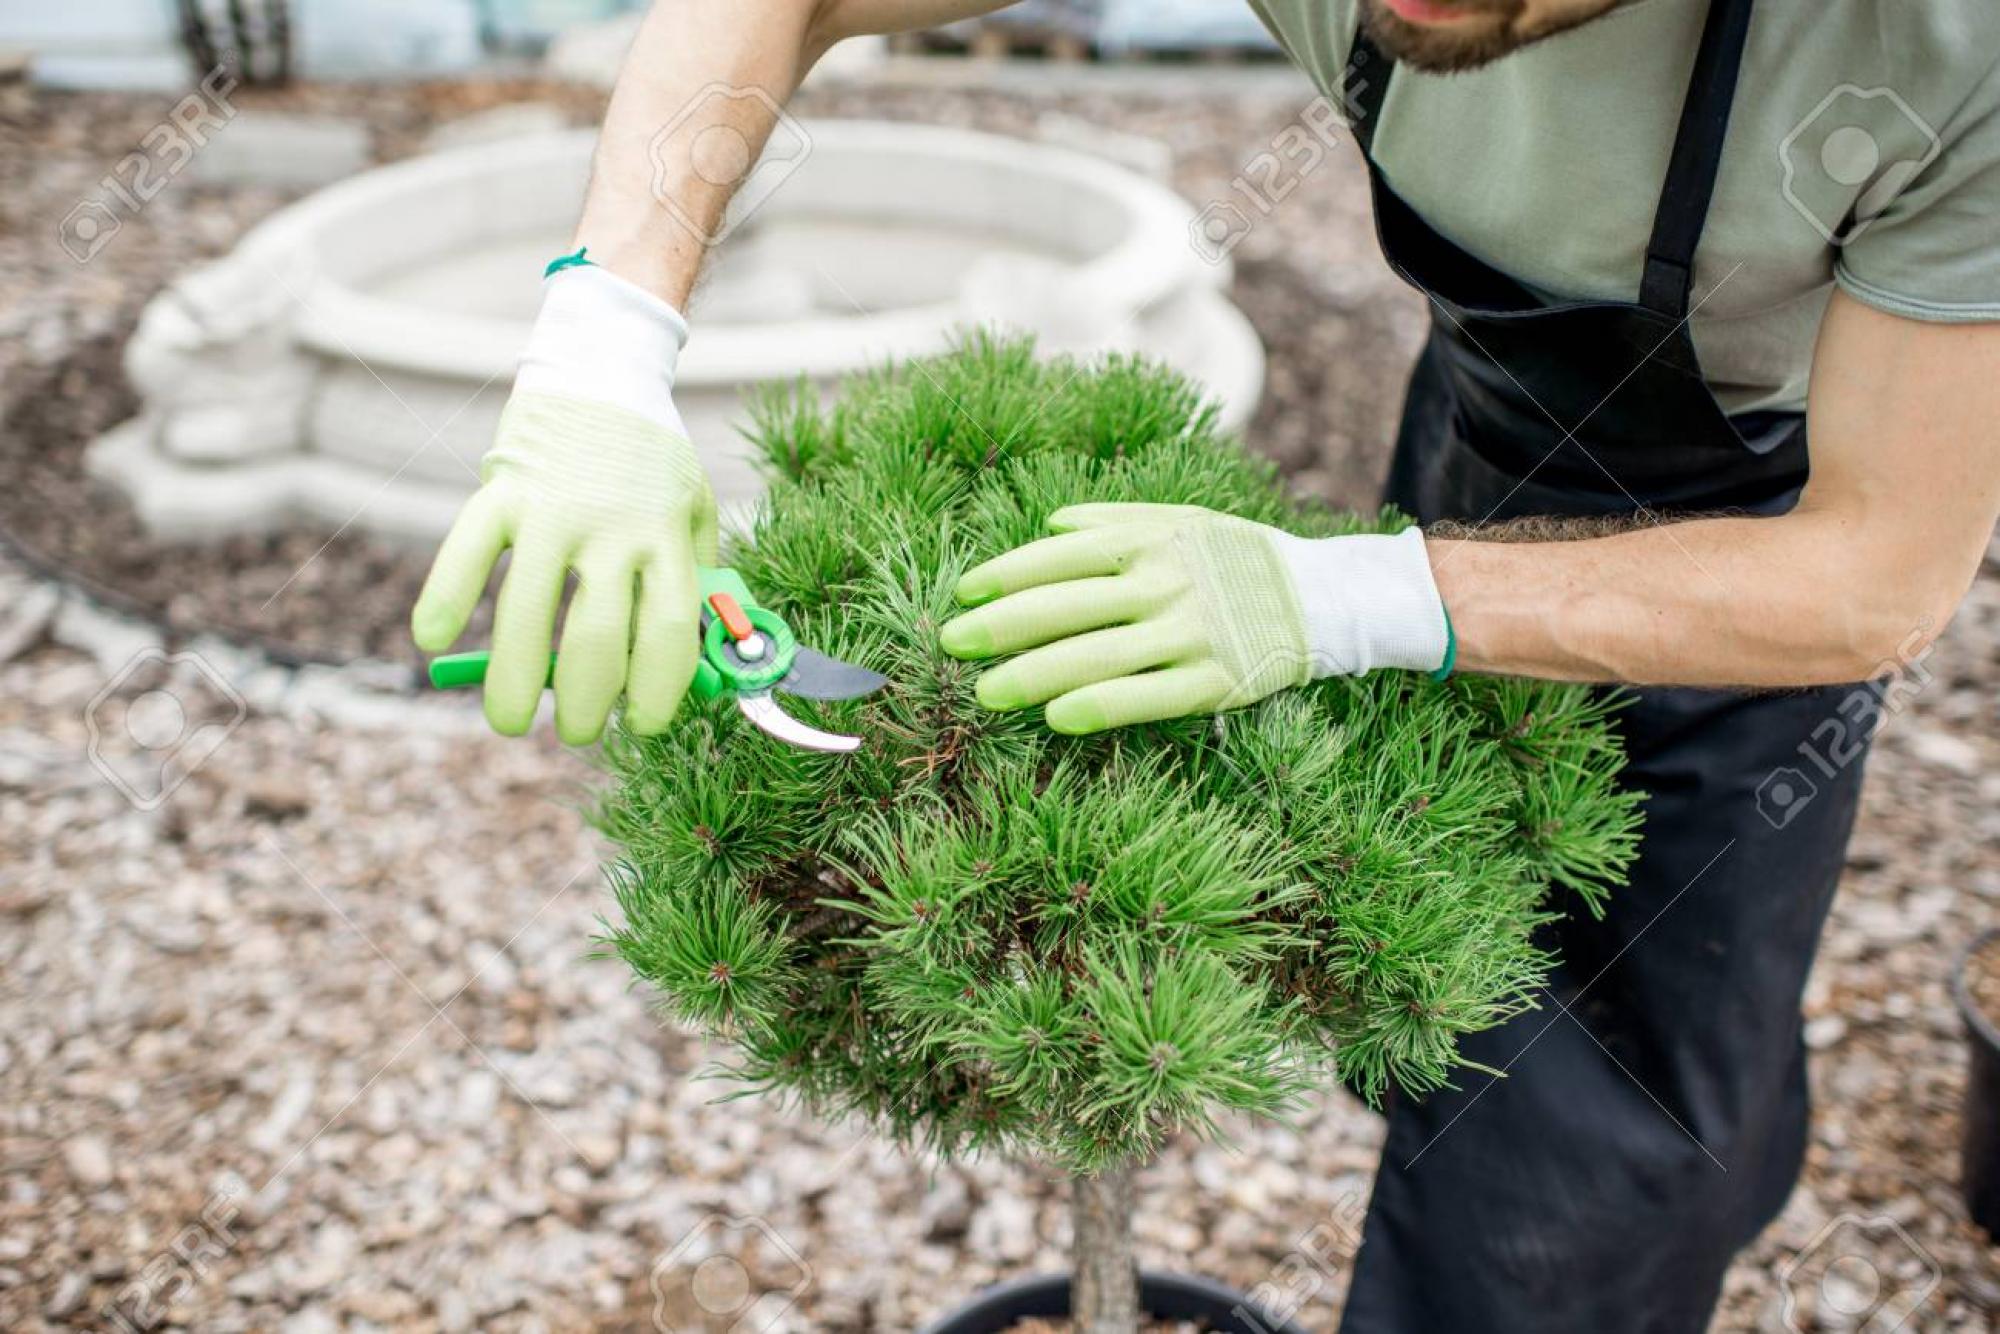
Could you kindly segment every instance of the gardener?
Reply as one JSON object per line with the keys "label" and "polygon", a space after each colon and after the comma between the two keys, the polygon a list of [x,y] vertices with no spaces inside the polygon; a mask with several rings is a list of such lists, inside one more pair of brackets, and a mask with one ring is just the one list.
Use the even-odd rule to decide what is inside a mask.
{"label": "gardener", "polygon": [[[1316,676],[1388,668],[1468,671],[1647,685],[1622,718],[1632,781],[1648,795],[1644,857],[1605,917],[1553,928],[1561,964],[1542,1010],[1467,1040],[1465,1054],[1509,1077],[1395,1105],[1343,1325],[1352,1332],[1702,1330],[1727,1264],[1785,1202],[1807,1135],[1799,999],[1853,819],[1877,692],[1851,685],[1917,662],[1969,586],[2000,507],[2000,10],[1991,1],[1583,0],[1251,0],[1283,45],[1348,112],[1367,157],[1386,257],[1429,300],[1433,329],[1409,389],[1387,494],[1422,519],[1487,527],[1306,542],[1185,510],[1087,509],[1062,532],[967,573],[945,647],[970,658],[1032,649],[981,678],[981,699],[1000,708],[1046,704],[1051,725],[1080,732],[1234,707]],[[567,573],[579,577],[555,674],[557,729],[570,742],[592,740],[622,692],[630,728],[658,731],[676,710],[695,663],[695,559],[714,557],[715,508],[671,399],[683,304],[731,195],[803,72],[840,37],[925,26],[995,6],[964,0],[680,0],[654,7],[613,96],[573,256],[558,261],[480,490],[448,536],[413,619],[419,644],[439,651],[462,629],[501,550],[514,552],[498,601],[485,709],[496,729],[519,734],[532,722]]]}

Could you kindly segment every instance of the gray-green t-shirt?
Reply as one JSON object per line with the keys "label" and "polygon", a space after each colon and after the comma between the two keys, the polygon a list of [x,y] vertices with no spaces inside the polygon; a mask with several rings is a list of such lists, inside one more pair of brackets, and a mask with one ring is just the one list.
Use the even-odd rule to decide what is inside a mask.
{"label": "gray-green t-shirt", "polygon": [[[1693,334],[1710,382],[1727,411],[1804,408],[1816,331],[1835,282],[1866,304],[1919,321],[2000,321],[2000,0],[1765,0],[1756,9],[1718,184],[1697,264]],[[1602,17],[1468,73],[1434,75],[1399,66],[1388,90],[1375,140],[1374,157],[1395,191],[1457,245],[1551,298],[1636,301],[1646,248],[1708,6],[1707,0],[1630,0]],[[1249,0],[1274,35],[1327,96],[1339,98],[1356,23],[1357,0]]]}

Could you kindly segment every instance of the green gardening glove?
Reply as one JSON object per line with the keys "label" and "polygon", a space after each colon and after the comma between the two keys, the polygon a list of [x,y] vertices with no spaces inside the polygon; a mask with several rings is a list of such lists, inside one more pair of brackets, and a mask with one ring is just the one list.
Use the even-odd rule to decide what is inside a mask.
{"label": "green gardening glove", "polygon": [[940,631],[943,650],[964,660],[1021,653],[979,677],[976,696],[987,707],[1004,710],[1043,704],[1049,727],[1070,734],[1236,708],[1320,677],[1391,667],[1447,671],[1451,636],[1419,531],[1311,540],[1192,505],[1082,504],[1058,510],[1048,521],[1058,535],[1022,546],[964,574],[957,599],[976,608],[949,621]]}
{"label": "green gardening glove", "polygon": [[570,261],[546,277],[544,303],[491,449],[482,462],[482,488],[464,505],[436,557],[412,616],[413,637],[426,652],[446,651],[462,632],[503,549],[513,553],[496,605],[483,708],[494,730],[515,736],[529,729],[548,678],[552,640],[568,574],[578,581],[564,623],[554,680],[556,732],[569,745],[597,739],[622,692],[627,726],[639,735],[658,732],[672,719],[696,669],[699,604],[695,563],[716,563],[715,502],[672,400],[673,374],[686,325],[669,305],[593,264]]}

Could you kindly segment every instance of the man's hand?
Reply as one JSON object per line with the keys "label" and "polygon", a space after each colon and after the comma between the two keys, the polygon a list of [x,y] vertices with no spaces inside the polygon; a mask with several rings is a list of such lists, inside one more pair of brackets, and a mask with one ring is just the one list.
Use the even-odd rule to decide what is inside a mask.
{"label": "man's hand", "polygon": [[565,621],[555,683],[557,732],[570,745],[595,741],[622,690],[630,730],[647,735],[667,726],[691,681],[697,654],[698,598],[695,563],[716,560],[716,505],[671,398],[674,366],[686,328],[672,308],[600,268],[580,264],[551,274],[542,310],[492,449],[482,464],[482,488],[466,503],[439,551],[411,619],[415,641],[428,652],[444,651],[461,633],[503,549],[514,552],[497,602],[484,705],[494,730],[516,736],[530,727],[547,678],[552,636],[568,573],[579,581]]}
{"label": "man's hand", "polygon": [[[484,707],[495,730],[516,735],[529,728],[547,676],[548,652],[567,574],[579,581],[564,628],[555,684],[557,731],[566,742],[583,745],[597,737],[622,689],[627,727],[645,735],[670,721],[691,679],[697,655],[698,587],[693,566],[715,561],[715,506],[671,397],[675,362],[686,331],[677,307],[686,302],[708,242],[740,180],[718,180],[684,151],[720,132],[742,147],[746,172],[771,131],[774,111],[828,46],[849,35],[918,28],[1000,7],[998,0],[657,0],[631,47],[609,106],[576,239],[596,263],[562,268],[548,279],[544,306],[476,494],[453,524],[413,614],[413,637],[426,652],[443,651],[462,631],[502,550],[514,551],[497,607]],[[685,122],[675,155],[659,157],[662,126]],[[764,94],[717,97],[717,88]]]}
{"label": "man's hand", "polygon": [[956,596],[977,609],[951,620],[940,632],[944,651],[968,660],[1032,650],[983,674],[976,689],[981,704],[1001,710],[1044,704],[1050,728],[1072,734],[1245,706],[1282,689],[1332,674],[1358,674],[1381,666],[1438,670],[1448,658],[1449,631],[1418,533],[1309,540],[1192,505],[1085,504],[1058,510],[1048,521],[1058,535],[1024,546],[968,571]]}

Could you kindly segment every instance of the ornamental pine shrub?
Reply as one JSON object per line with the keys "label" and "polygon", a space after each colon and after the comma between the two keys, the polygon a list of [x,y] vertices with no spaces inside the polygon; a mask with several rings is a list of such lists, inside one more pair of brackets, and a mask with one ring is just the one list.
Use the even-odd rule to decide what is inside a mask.
{"label": "ornamental pine shrub", "polygon": [[1621,761],[1601,695],[1581,688],[1474,677],[1439,685],[1404,671],[1317,683],[1236,712],[1073,739],[1047,731],[1037,710],[999,715],[974,702],[975,666],[947,658],[937,646],[957,578],[972,564],[1040,535],[1048,512],[1081,500],[1194,502],[1315,536],[1402,527],[1401,517],[1359,518],[1289,501],[1272,467],[1218,434],[1213,411],[1176,375],[1136,360],[1035,362],[1028,343],[975,336],[949,355],[855,380],[828,406],[802,387],[760,401],[752,430],[772,477],[768,505],[723,558],[814,647],[889,674],[891,686],[864,701],[784,706],[817,725],[865,737],[859,753],[836,757],[786,747],[749,727],[726,701],[689,703],[668,733],[648,740],[615,733],[605,752],[613,783],[598,818],[622,853],[612,872],[622,918],[609,943],[677,1015],[726,1038],[740,1054],[730,1072],[750,1089],[784,1092],[822,1114],[860,1113],[897,1138],[949,1154],[991,1148],[1046,1157],[1085,1175],[1143,1159],[1174,1131],[1211,1132],[1226,1112],[1279,1113],[1319,1080],[1336,1076],[1373,1101],[1392,1083],[1422,1093],[1452,1077],[1458,1038],[1528,1007],[1550,961],[1530,939],[1538,924],[1573,908],[1596,909],[1634,853],[1636,808],[1612,783]]}

